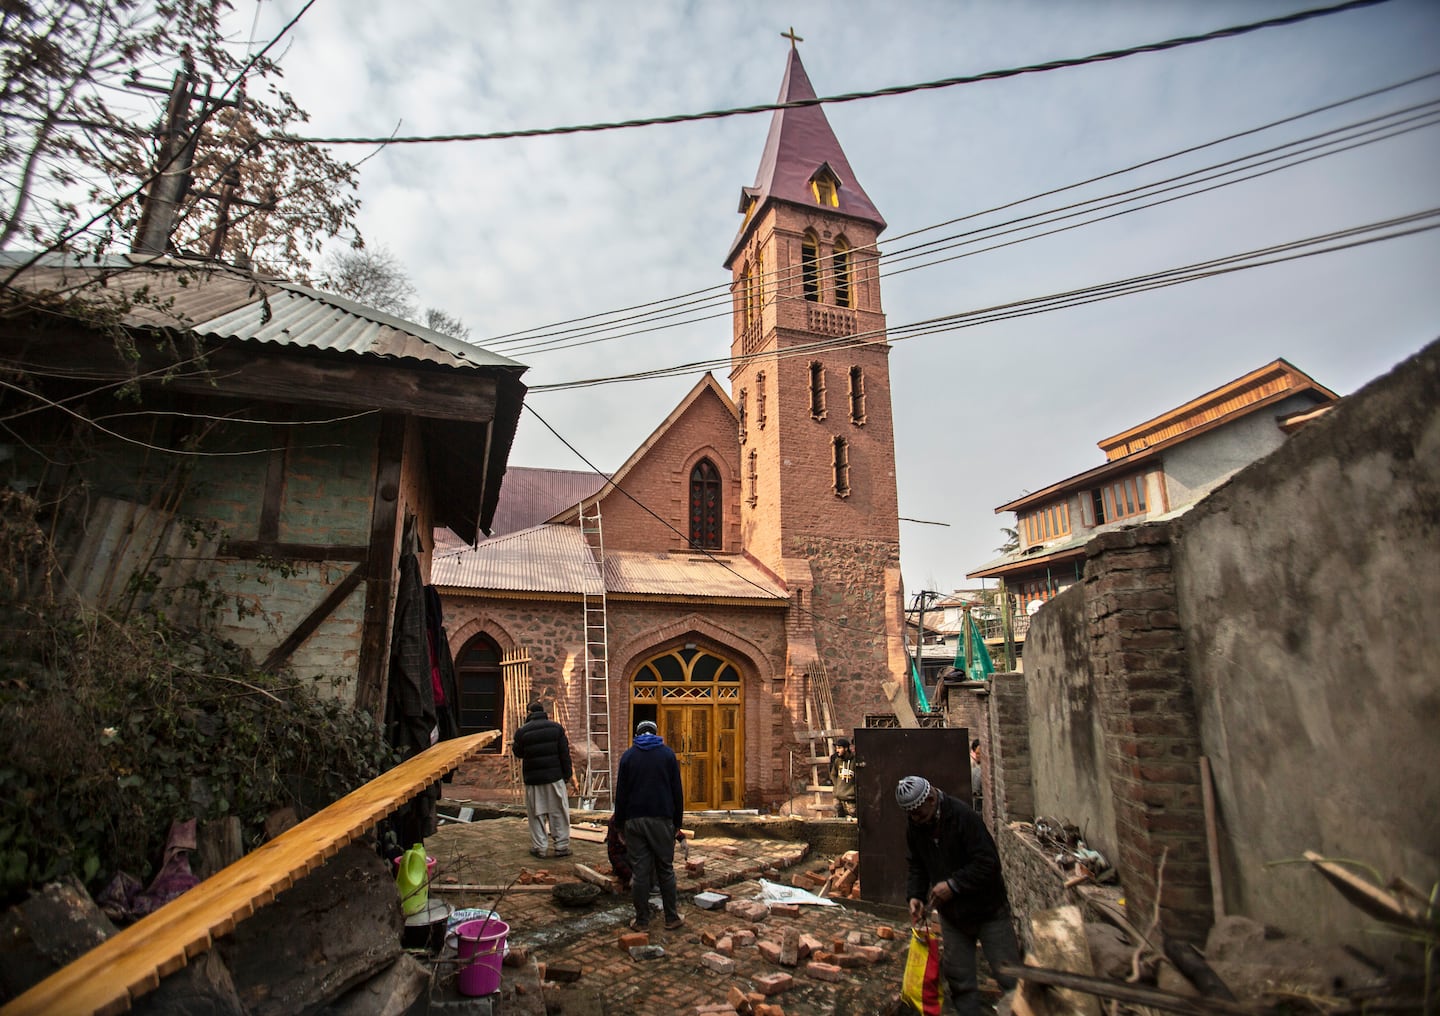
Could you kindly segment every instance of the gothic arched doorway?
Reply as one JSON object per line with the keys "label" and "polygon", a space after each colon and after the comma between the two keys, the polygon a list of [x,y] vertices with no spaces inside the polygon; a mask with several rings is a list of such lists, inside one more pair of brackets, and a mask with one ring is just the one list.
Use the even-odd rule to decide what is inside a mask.
{"label": "gothic arched doorway", "polygon": [[647,718],[656,722],[667,745],[674,750],[680,763],[687,810],[729,809],[743,807],[743,697],[741,676],[736,666],[725,658],[690,643],[642,662],[631,679],[631,730]]}

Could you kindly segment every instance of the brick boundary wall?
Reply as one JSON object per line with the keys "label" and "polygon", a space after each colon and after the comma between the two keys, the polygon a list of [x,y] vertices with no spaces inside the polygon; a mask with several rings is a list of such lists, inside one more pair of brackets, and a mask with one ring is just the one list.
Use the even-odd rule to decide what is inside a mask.
{"label": "brick boundary wall", "polygon": [[997,672],[991,675],[991,688],[988,739],[989,755],[985,778],[987,782],[987,818],[992,821],[990,828],[997,829],[1012,821],[1034,821],[1034,792],[1032,784],[1028,700],[1023,673]]}
{"label": "brick boundary wall", "polygon": [[1148,918],[1155,906],[1159,857],[1165,853],[1160,902],[1162,928],[1171,936],[1202,942],[1213,920],[1198,761],[1201,753],[1196,709],[1186,661],[1184,636],[1179,621],[1172,566],[1171,527],[1164,523],[1137,526],[1099,535],[1087,545],[1084,586],[1092,668],[1100,706],[1116,820],[1119,857],[1114,860],[1133,913]]}

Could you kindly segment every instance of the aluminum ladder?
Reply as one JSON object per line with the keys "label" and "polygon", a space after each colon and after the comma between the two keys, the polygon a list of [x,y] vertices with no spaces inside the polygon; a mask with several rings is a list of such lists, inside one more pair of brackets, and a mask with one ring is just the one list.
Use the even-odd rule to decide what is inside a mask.
{"label": "aluminum ladder", "polygon": [[588,508],[584,500],[578,505],[581,531],[595,563],[599,579],[598,593],[582,587],[585,649],[585,670],[584,685],[587,745],[585,780],[581,795],[581,807],[606,809],[613,808],[611,758],[610,699],[608,673],[608,624],[605,592],[604,547],[599,500],[595,499]]}

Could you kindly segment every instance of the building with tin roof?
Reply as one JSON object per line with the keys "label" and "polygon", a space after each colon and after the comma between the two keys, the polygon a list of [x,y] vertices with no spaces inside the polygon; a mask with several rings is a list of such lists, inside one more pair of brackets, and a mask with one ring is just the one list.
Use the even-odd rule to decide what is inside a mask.
{"label": "building with tin roof", "polygon": [[[610,774],[638,723],[651,719],[681,757],[688,809],[766,808],[811,782],[810,759],[828,759],[832,738],[864,725],[916,724],[907,695],[891,401],[876,240],[885,226],[817,103],[775,111],[753,185],[741,188],[739,230],[724,252],[734,292],[729,389],[708,373],[608,478],[513,468],[507,476],[492,537],[470,548],[438,536],[432,579],[441,593],[460,685],[463,729],[501,728],[506,737],[465,781],[496,784],[515,777],[505,746],[532,699],[541,699],[569,731],[578,771],[587,774],[585,796],[607,806]],[[816,94],[792,45],[778,102],[814,100]]]}

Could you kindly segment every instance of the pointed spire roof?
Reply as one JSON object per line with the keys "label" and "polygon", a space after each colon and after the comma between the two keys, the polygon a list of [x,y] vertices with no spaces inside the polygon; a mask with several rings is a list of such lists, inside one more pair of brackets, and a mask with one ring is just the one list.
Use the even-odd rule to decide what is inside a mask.
{"label": "pointed spire roof", "polygon": [[[750,224],[769,200],[781,200],[817,208],[810,181],[823,166],[838,180],[838,207],[820,206],[837,213],[870,222],[883,230],[887,224],[859,183],[820,105],[775,110],[754,186],[742,190],[741,211],[751,199],[755,200],[755,214],[749,217],[732,244],[727,264],[732,259]],[[801,62],[797,49],[792,45],[777,102],[783,103],[816,98],[816,93]]]}

